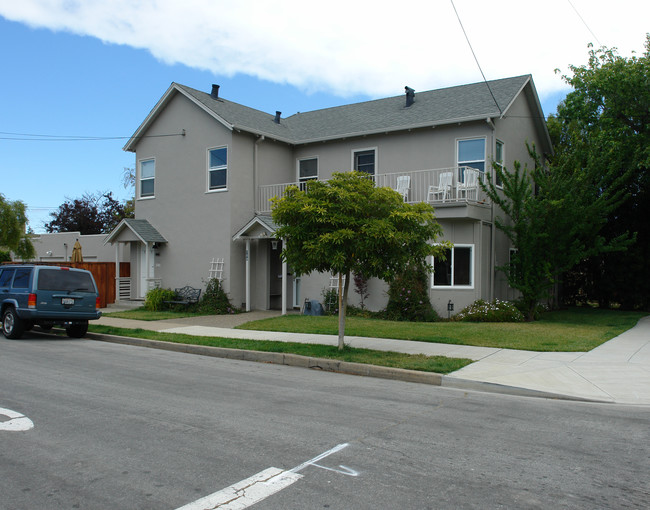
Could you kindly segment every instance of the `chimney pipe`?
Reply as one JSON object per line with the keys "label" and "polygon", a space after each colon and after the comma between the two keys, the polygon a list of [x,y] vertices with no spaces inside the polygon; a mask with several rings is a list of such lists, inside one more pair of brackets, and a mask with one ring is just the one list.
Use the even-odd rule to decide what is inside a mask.
{"label": "chimney pipe", "polygon": [[219,90],[220,86],[216,84],[213,84],[211,94],[210,94],[213,99],[218,99],[219,97]]}
{"label": "chimney pipe", "polygon": [[275,116],[274,121],[276,124],[280,124],[281,117],[281,113],[280,111],[276,111],[276,115]]}
{"label": "chimney pipe", "polygon": [[415,90],[407,86],[405,86],[406,98],[406,102],[405,107],[410,107],[415,101]]}

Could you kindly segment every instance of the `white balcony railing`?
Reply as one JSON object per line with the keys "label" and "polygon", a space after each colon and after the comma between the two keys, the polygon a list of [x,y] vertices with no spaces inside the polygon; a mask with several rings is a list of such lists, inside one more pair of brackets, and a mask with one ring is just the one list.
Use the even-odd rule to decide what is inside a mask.
{"label": "white balcony railing", "polygon": [[[482,204],[487,204],[489,199],[478,184],[469,187],[465,186],[465,171],[476,171],[465,166],[448,168],[388,173],[373,176],[375,183],[378,187],[386,187],[397,189],[397,177],[408,176],[410,181],[406,199],[407,203],[428,202],[436,206],[447,204],[469,203]],[[297,182],[260,186],[257,193],[256,210],[257,214],[267,214],[271,212],[271,198],[283,195],[287,187],[293,185],[301,185]],[[482,182],[485,178],[484,172],[478,172],[478,180]],[[444,186],[445,182],[449,182],[449,186]]]}

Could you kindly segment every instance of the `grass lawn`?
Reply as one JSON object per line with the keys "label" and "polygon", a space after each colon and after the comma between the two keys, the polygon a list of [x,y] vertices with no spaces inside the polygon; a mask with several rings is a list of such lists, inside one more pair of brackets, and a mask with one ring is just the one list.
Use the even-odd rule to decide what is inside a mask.
{"label": "grass lawn", "polygon": [[336,346],[270,341],[263,341],[221,338],[215,337],[202,337],[170,333],[164,333],[140,329],[128,329],[92,324],[88,327],[91,332],[148,339],[187,344],[281,353],[291,353],[311,357],[333,359],[352,362],[446,374],[457,370],[471,363],[473,360],[435,356],[414,355],[346,347],[343,351],[339,351]]}
{"label": "grass lawn", "polygon": [[[573,308],[545,313],[540,321],[528,323],[487,323],[447,322],[425,323],[399,322],[351,317],[346,318],[346,335],[397,339],[538,351],[588,351],[634,326],[646,313],[586,308]],[[338,331],[338,318],[334,316],[324,316],[320,317],[288,315],[279,317],[250,322],[243,325],[238,329],[330,334],[336,335]]]}
{"label": "grass lawn", "polygon": [[152,321],[182,318],[205,315],[205,314],[191,312],[177,311],[148,311],[143,307],[127,310],[114,312],[104,313],[101,316],[135,320]]}

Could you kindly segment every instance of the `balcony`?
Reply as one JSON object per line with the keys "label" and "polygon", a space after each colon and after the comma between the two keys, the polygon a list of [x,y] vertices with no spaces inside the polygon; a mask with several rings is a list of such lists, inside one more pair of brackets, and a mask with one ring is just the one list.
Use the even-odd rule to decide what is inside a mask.
{"label": "balcony", "polygon": [[[398,189],[398,177],[409,177],[409,186],[404,198],[407,203],[427,202],[435,206],[437,217],[477,216],[467,212],[468,206],[487,209],[490,201],[478,183],[485,180],[485,174],[469,167],[462,166],[440,169],[411,171],[380,174],[372,176],[377,186]],[[271,198],[283,195],[287,187],[293,185],[301,185],[297,182],[259,186],[256,201],[256,214],[271,214]],[[470,174],[474,175],[476,179],[473,183]],[[464,207],[462,212],[458,207]]]}

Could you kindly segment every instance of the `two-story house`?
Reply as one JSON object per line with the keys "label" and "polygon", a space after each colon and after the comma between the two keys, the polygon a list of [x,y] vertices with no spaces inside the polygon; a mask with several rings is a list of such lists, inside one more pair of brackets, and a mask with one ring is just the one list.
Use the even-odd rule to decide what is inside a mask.
{"label": "two-story house", "polygon": [[[327,179],[336,171],[362,170],[373,176],[377,185],[399,189],[407,202],[427,201],[433,204],[445,238],[455,244],[445,262],[437,261],[430,282],[430,298],[435,308],[446,315],[448,301],[454,302],[456,311],[477,299],[510,299],[516,296],[496,267],[508,263],[511,248],[506,237],[493,226],[498,213],[477,184],[490,173],[493,162],[510,168],[514,160],[531,163],[525,144],[534,143],[540,153],[551,153],[551,145],[540,103],[531,76],[527,75],[418,93],[407,87],[405,95],[297,114],[283,119],[280,112],[272,115],[223,99],[216,84],[208,94],[173,82],[124,148],[136,154],[136,220],[124,220],[107,238],[108,244],[130,243],[132,277],[123,283],[122,295],[140,299],[153,284],[171,288],[189,285],[202,288],[211,270],[220,277],[234,304],[249,309],[299,307],[306,298],[321,299],[322,290],[329,287],[331,275],[315,274],[297,276],[281,262],[281,240],[276,239],[269,198],[282,194],[287,185],[313,179]],[[385,282],[371,281],[368,307],[378,310],[386,305]]]}

